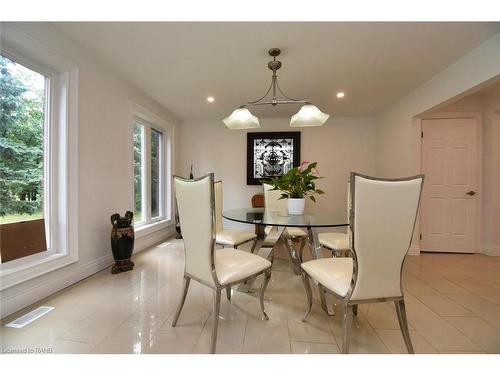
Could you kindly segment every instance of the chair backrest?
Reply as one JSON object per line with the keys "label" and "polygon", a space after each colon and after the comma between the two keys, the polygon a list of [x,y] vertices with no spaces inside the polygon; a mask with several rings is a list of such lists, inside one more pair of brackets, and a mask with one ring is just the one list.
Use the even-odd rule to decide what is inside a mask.
{"label": "chair backrest", "polygon": [[260,208],[264,207],[264,198],[263,194],[256,194],[252,196],[251,203],[253,208]]}
{"label": "chair backrest", "polygon": [[[261,208],[265,207],[264,202],[264,195],[262,194],[256,194],[252,196],[251,203],[253,208]],[[255,233],[258,237],[260,239],[265,237],[265,231],[264,226],[258,225],[256,223],[255,228]]]}
{"label": "chair backrest", "polygon": [[287,211],[287,200],[284,199],[280,200],[279,199],[282,193],[277,190],[273,191],[273,186],[269,184],[263,183],[264,201],[265,209],[271,211]]}
{"label": "chair backrest", "polygon": [[215,230],[214,195],[214,178],[213,173],[191,181],[174,175],[175,192],[185,250],[185,272],[190,275],[211,286],[215,284],[216,277],[215,273],[214,256]]}
{"label": "chair backrest", "polygon": [[214,183],[215,197],[215,222],[216,232],[224,230],[223,229],[222,211],[223,209],[223,198],[222,181],[217,181]]}
{"label": "chair backrest", "polygon": [[347,202],[346,206],[347,210],[347,218],[349,224],[350,217],[350,213],[352,205],[351,194],[351,183],[352,182],[348,181],[347,186]]}
{"label": "chair backrest", "polygon": [[353,281],[348,294],[351,300],[361,300],[383,298],[402,297],[401,280],[401,270],[407,252],[410,246],[418,208],[424,175],[395,180],[383,180],[357,174],[351,172],[351,193],[352,207],[350,215],[350,227],[352,231],[352,248],[354,252],[354,266]]}

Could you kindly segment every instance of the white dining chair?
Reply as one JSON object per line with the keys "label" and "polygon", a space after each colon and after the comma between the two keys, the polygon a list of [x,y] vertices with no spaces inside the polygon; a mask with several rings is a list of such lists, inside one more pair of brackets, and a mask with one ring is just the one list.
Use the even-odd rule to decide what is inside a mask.
{"label": "white dining chair", "polygon": [[191,278],[214,290],[213,305],[213,326],[210,352],[215,354],[220,307],[221,290],[251,279],[263,274],[264,278],[260,291],[260,305],[264,319],[268,319],[263,302],[265,290],[271,277],[271,262],[257,255],[244,251],[232,248],[215,250],[216,225],[215,212],[214,175],[210,174],[199,178],[188,180],[174,175],[175,193],[183,237],[185,252],[184,286],[179,303],[172,322],[172,327],[176,326],[186,298]]}
{"label": "white dining chair", "polygon": [[241,245],[250,241],[253,241],[251,252],[254,253],[257,242],[257,235],[253,232],[235,229],[225,229],[223,226],[222,209],[223,211],[223,196],[222,181],[218,181],[214,183],[215,193],[215,204],[216,226],[216,244],[222,245],[224,247],[228,246],[231,247],[236,248]]}
{"label": "white dining chair", "polygon": [[[319,233],[318,236],[319,243],[324,247],[331,250],[334,256],[339,255],[349,255],[351,249],[350,248],[349,229],[345,232],[327,232]],[[348,182],[347,187],[347,201],[346,205],[347,211],[347,217],[349,221],[350,201],[350,182]]]}
{"label": "white dining chair", "polygon": [[[216,244],[220,245],[224,248],[229,247],[236,249],[241,245],[250,241],[254,241],[251,248],[251,253],[254,253],[257,243],[257,236],[255,233],[236,229],[224,229],[223,224],[222,212],[223,208],[223,196],[222,181],[217,181],[214,183],[215,195],[215,207],[216,229]],[[226,290],[227,299],[230,300],[232,288],[228,287]]]}
{"label": "white dining chair", "polygon": [[408,328],[401,278],[404,261],[411,242],[419,204],[424,177],[423,175],[394,180],[374,178],[351,172],[351,200],[350,221],[352,258],[322,258],[302,263],[302,276],[308,303],[303,322],[307,318],[312,306],[312,293],[309,278],[313,279],[331,293],[341,300],[343,309],[343,353],[348,353],[353,311],[353,306],[357,304],[390,301],[394,301],[399,323],[408,352],[414,353]]}
{"label": "white dining chair", "polygon": [[[287,227],[283,232],[283,236],[290,255],[294,253],[294,256],[301,260],[303,250],[307,241],[308,233],[302,229],[295,227]],[[282,196],[279,190],[272,190],[273,186],[269,184],[263,183],[263,190],[265,210],[274,211],[281,211],[286,213],[288,211],[286,199],[278,199]],[[293,239],[300,239],[300,246],[298,254],[295,251],[293,244]],[[293,263],[295,273],[299,275],[301,273],[300,269],[294,261]],[[265,231],[267,235],[270,232],[271,228],[266,226]]]}

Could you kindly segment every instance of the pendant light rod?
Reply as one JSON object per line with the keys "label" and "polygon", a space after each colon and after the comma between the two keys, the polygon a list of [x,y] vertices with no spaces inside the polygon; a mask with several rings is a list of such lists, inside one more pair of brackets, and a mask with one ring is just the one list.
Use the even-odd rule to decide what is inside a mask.
{"label": "pendant light rod", "polygon": [[[298,112],[292,116],[290,123],[290,127],[305,127],[322,126],[328,119],[329,115],[320,111],[317,107],[313,105],[307,100],[300,100],[289,97],[283,93],[279,85],[277,72],[281,67],[283,63],[275,58],[280,55],[281,50],[277,48],[273,48],[268,51],[269,55],[273,57],[273,60],[268,62],[268,67],[272,72],[271,84],[265,94],[257,100],[248,102],[235,109],[230,115],[222,120],[229,129],[239,129],[237,130],[247,129],[260,128],[259,119],[250,112],[247,107],[252,106],[269,105],[276,106],[280,104],[303,104]],[[266,99],[271,91],[272,89],[272,98]],[[284,99],[278,99],[279,92]]]}
{"label": "pendant light rod", "polygon": [[[282,64],[280,60],[276,60],[276,57],[280,55],[281,51],[279,48],[273,48],[268,51],[269,55],[273,57],[273,60],[268,62],[268,68],[273,72],[270,86],[266,93],[262,97],[257,100],[249,102],[239,107],[244,108],[248,106],[261,105],[271,105],[275,106],[279,104],[309,104],[310,102],[306,100],[293,99],[284,94],[279,85],[278,82],[277,70],[281,68]],[[272,89],[272,97],[270,101],[263,101],[268,95]],[[277,92],[279,92],[286,100],[278,99]]]}
{"label": "pendant light rod", "polygon": [[310,104],[310,102],[305,100],[278,100],[274,101],[265,101],[255,102],[257,103],[250,102],[239,107],[241,108],[245,108],[251,106],[268,105],[289,104]]}

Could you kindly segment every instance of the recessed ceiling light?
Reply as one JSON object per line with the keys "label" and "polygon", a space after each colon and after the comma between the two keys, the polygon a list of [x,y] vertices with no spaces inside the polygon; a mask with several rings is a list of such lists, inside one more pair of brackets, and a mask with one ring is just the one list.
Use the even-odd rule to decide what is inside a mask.
{"label": "recessed ceiling light", "polygon": [[345,97],[345,93],[343,92],[337,92],[336,97],[340,99]]}
{"label": "recessed ceiling light", "polygon": [[216,100],[215,99],[213,96],[210,96],[206,98],[207,102],[212,103]]}

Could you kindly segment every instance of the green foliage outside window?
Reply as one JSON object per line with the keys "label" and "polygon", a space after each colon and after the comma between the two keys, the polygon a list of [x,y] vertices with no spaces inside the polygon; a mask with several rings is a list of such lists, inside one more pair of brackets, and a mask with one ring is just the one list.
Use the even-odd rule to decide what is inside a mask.
{"label": "green foliage outside window", "polygon": [[43,137],[45,90],[44,86],[45,78],[41,75],[9,60],[0,55],[0,222],[19,221],[28,219],[41,216],[43,193]]}
{"label": "green foliage outside window", "polygon": [[134,222],[138,223],[142,221],[142,165],[142,150],[143,142],[144,126],[136,122],[134,125]]}

